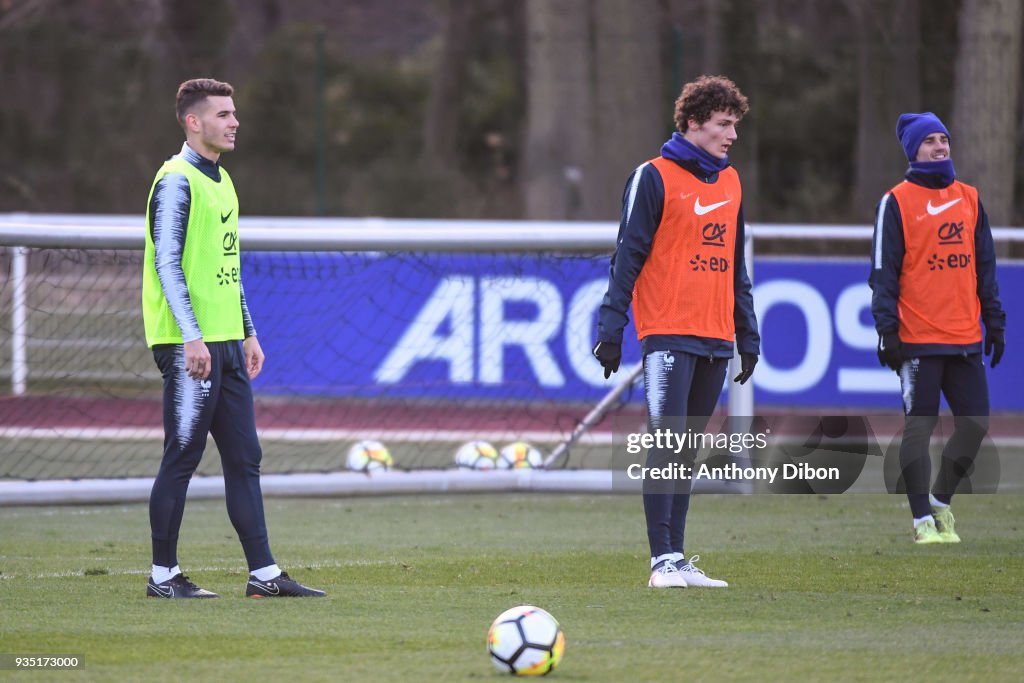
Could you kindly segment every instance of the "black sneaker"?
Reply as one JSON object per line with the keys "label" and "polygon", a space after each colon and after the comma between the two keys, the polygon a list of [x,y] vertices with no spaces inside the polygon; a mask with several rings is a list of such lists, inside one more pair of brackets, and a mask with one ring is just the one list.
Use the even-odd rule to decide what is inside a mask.
{"label": "black sneaker", "polygon": [[268,581],[260,581],[253,575],[249,576],[246,588],[246,597],[260,598],[265,597],[324,597],[326,592],[306,587],[291,578],[286,572],[282,572],[279,576]]}
{"label": "black sneaker", "polygon": [[151,576],[148,582],[146,596],[151,597],[174,599],[179,598],[218,598],[218,594],[201,588],[190,581],[187,576],[179,573],[167,581],[155,584]]}

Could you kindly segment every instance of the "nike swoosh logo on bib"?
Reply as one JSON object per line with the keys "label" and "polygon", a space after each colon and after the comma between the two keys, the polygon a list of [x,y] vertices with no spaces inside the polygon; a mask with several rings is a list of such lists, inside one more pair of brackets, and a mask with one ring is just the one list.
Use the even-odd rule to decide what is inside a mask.
{"label": "nike swoosh logo on bib", "polygon": [[221,214],[220,218],[222,223],[226,223],[228,219],[229,219],[233,212],[233,209],[226,214],[227,215]]}
{"label": "nike swoosh logo on bib", "polygon": [[928,214],[933,216],[938,215],[947,209],[959,202],[962,198],[957,198],[946,203],[934,207],[929,199],[926,207]]}
{"label": "nike swoosh logo on bib", "polygon": [[701,216],[729,203],[732,200],[726,200],[706,206],[702,206],[698,196],[694,204],[694,211],[696,215]]}

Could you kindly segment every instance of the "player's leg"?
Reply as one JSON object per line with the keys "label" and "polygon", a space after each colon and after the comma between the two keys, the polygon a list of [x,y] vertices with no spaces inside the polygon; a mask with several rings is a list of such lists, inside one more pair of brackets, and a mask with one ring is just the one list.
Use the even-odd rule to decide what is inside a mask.
{"label": "player's leg", "polygon": [[[711,359],[682,354],[687,356],[692,362],[691,378],[689,380],[689,389],[685,406],[685,432],[696,434],[704,431],[718,403],[728,365],[728,359]],[[684,552],[685,522],[690,499],[691,479],[680,479],[675,482],[675,491],[671,521],[670,539],[672,551],[681,556]],[[696,448],[686,448],[678,454],[685,466],[692,468],[696,458]]]}
{"label": "player's leg", "polygon": [[916,543],[941,542],[931,512],[928,495],[931,481],[931,464],[929,452],[929,442],[938,419],[939,401],[945,356],[925,356],[906,360],[900,371],[905,417],[905,425],[899,453],[901,473],[914,522]]}
{"label": "player's leg", "polygon": [[146,594],[156,597],[217,597],[212,593],[198,588],[182,575],[178,566],[177,546],[189,482],[203,455],[220,385],[220,366],[217,359],[213,359],[209,378],[205,380],[190,378],[184,366],[184,347],[180,345],[158,345],[153,348],[154,358],[163,378],[163,418],[165,435],[162,461],[152,487],[149,506],[152,544],[153,570]]}
{"label": "player's leg", "polygon": [[[689,387],[695,357],[681,352],[667,351],[653,351],[644,357],[645,389],[648,412],[648,430],[652,435],[663,429],[662,434],[684,434]],[[648,477],[643,480],[643,500],[651,558],[652,573],[648,585],[652,587],[687,587],[676,567],[671,542],[671,525],[675,494],[675,482],[671,479],[656,479]],[[679,464],[679,459],[671,445],[666,444],[661,448],[648,449],[646,467],[661,469]]]}
{"label": "player's leg", "polygon": [[269,546],[260,481],[261,448],[256,431],[253,396],[240,345],[237,341],[210,343],[211,355],[220,358],[224,368],[219,399],[210,428],[221,454],[225,485],[225,495],[228,514],[242,545],[250,573],[246,594],[255,597],[303,597],[324,596],[323,592],[307,588],[293,580],[276,565]]}
{"label": "player's leg", "polygon": [[[704,433],[720,397],[728,366],[728,359],[722,358],[711,359],[695,357],[687,403],[688,409],[686,424],[689,433]],[[726,587],[726,582],[708,577],[694,565],[699,558],[696,554],[689,560],[685,560],[684,547],[686,518],[689,506],[691,479],[676,481],[677,489],[674,499],[670,533],[673,552],[678,558],[676,562],[689,587]],[[696,457],[696,449],[688,448],[682,454],[682,459],[688,467],[692,467]]]}
{"label": "player's leg", "polygon": [[959,542],[950,505],[953,496],[961,482],[972,469],[982,441],[988,430],[989,418],[989,406],[987,380],[981,354],[951,357],[947,363],[943,377],[942,390],[954,416],[954,430],[943,451],[939,470],[932,492],[931,505],[937,528],[946,542]]}

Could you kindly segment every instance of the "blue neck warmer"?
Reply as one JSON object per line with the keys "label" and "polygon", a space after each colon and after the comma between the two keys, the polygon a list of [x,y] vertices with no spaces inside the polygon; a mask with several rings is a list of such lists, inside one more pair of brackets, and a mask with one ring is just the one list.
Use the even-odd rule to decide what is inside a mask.
{"label": "blue neck warmer", "polygon": [[661,148],[661,156],[667,159],[679,162],[689,162],[694,163],[708,176],[716,174],[723,170],[729,165],[728,156],[722,159],[718,159],[685,139],[681,133],[675,132],[672,136]]}
{"label": "blue neck warmer", "polygon": [[941,188],[949,185],[955,180],[956,175],[952,160],[948,158],[938,161],[911,162],[906,175],[908,179],[916,181],[920,184],[930,187]]}

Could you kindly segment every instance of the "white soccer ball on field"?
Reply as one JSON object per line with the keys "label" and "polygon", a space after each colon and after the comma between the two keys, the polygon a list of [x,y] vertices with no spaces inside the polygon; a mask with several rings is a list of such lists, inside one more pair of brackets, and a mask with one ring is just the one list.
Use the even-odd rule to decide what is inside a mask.
{"label": "white soccer ball on field", "polygon": [[539,450],[538,450],[526,442],[519,441],[506,445],[501,449],[499,457],[499,466],[504,469],[520,469],[543,468],[543,457]]}
{"label": "white soccer ball on field", "polygon": [[347,466],[349,470],[363,472],[389,470],[394,464],[393,459],[389,451],[381,442],[373,440],[362,440],[352,446],[349,450],[347,456]]}
{"label": "white soccer ball on field", "polygon": [[494,446],[485,441],[472,441],[460,446],[455,455],[455,463],[459,468],[481,470],[491,470],[497,468],[499,455]]}
{"label": "white soccer ball on field", "polygon": [[522,605],[506,610],[495,619],[488,632],[488,650],[493,664],[499,671],[521,676],[537,676],[547,674],[559,664],[563,655],[565,644],[564,635],[559,624],[551,614],[541,608],[530,605]]}

